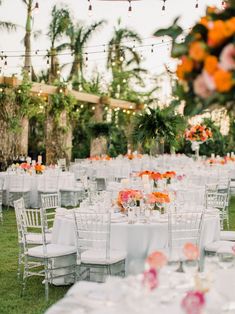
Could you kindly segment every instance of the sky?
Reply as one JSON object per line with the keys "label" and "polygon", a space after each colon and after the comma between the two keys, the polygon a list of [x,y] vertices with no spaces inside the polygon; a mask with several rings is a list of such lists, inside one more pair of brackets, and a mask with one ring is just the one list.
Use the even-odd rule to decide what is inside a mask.
{"label": "sky", "polygon": [[[34,16],[34,30],[42,30],[42,34],[38,39],[33,41],[33,51],[36,55],[36,50],[45,50],[49,48],[49,42],[47,36],[48,27],[50,20],[50,13],[53,5],[58,4],[66,5],[71,9],[74,19],[81,21],[88,25],[95,21],[104,19],[108,22],[100,31],[95,33],[88,45],[87,52],[96,52],[92,54],[88,54],[88,72],[94,72],[105,73],[105,64],[106,56],[103,45],[107,44],[112,35],[113,29],[119,17],[121,17],[123,26],[126,26],[138,32],[143,39],[143,44],[145,47],[137,48],[143,56],[143,67],[147,68],[152,74],[159,73],[164,69],[163,64],[173,65],[169,55],[169,45],[166,44],[156,47],[151,52],[152,44],[157,44],[160,40],[153,37],[153,33],[158,29],[170,25],[176,16],[180,16],[180,24],[185,29],[190,28],[204,13],[207,5],[216,5],[221,7],[221,0],[198,0],[199,8],[195,9],[196,0],[166,0],[166,11],[161,11],[163,0],[141,0],[132,2],[133,11],[131,17],[128,16],[128,0],[119,1],[113,0],[91,0],[93,8],[93,13],[91,17],[88,16],[88,0],[38,0],[40,9]],[[22,54],[24,49],[22,39],[24,35],[23,25],[25,24],[26,14],[25,6],[22,0],[4,0],[3,4],[0,8],[0,20],[7,20],[16,23],[19,27],[17,32],[11,33],[1,32],[0,41],[0,53],[2,50],[4,55],[13,56]],[[6,70],[3,69],[3,74],[19,74],[23,62],[22,58],[17,57],[8,57],[8,65]],[[36,71],[42,68],[46,69],[46,59],[39,57],[33,57],[33,64]],[[67,63],[71,62],[71,56],[68,55],[61,58],[61,61]],[[0,60],[0,67],[3,65]]]}

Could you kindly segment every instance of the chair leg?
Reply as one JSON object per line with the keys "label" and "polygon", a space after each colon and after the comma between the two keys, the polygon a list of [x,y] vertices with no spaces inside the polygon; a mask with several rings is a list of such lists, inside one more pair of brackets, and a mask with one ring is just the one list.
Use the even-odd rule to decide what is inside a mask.
{"label": "chair leg", "polygon": [[107,265],[107,273],[110,277],[112,274],[111,269],[111,265]]}
{"label": "chair leg", "polygon": [[49,263],[47,259],[46,259],[44,263],[45,277],[45,298],[47,302],[49,299]]}
{"label": "chair leg", "polygon": [[20,244],[19,246],[18,258],[18,262],[17,275],[18,279],[20,279],[21,275],[22,258],[22,248]]}
{"label": "chair leg", "polygon": [[22,283],[21,292],[21,296],[24,296],[26,288],[27,279],[28,275],[28,259],[25,255],[24,260],[24,269]]}

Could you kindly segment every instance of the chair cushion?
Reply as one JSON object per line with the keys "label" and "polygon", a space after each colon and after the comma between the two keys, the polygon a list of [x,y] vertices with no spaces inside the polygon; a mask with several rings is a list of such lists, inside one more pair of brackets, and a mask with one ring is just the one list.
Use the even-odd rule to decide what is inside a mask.
{"label": "chair cushion", "polygon": [[30,189],[28,188],[9,188],[9,193],[29,193],[30,191]]}
{"label": "chair cushion", "polygon": [[28,251],[28,255],[32,257],[36,257],[41,258],[48,257],[52,258],[53,257],[60,257],[68,255],[75,254],[76,252],[76,248],[72,246],[68,246],[56,244],[47,244],[46,247],[46,254],[44,254],[44,249],[43,245],[37,246],[29,249]]}
{"label": "chair cushion", "polygon": [[[40,233],[30,233],[26,234],[26,239],[29,245],[30,244],[40,244],[44,243],[42,241],[42,234]],[[49,243],[51,242],[51,235],[52,234],[48,233],[46,235],[46,242]]]}
{"label": "chair cushion", "polygon": [[219,250],[223,248],[228,249],[226,248],[231,248],[234,244],[233,242],[229,241],[216,241],[206,245],[204,249],[206,250],[204,251],[215,253]]}
{"label": "chair cushion", "polygon": [[81,262],[85,264],[91,264],[104,265],[108,265],[113,264],[126,259],[126,252],[115,250],[110,250],[110,258],[108,259],[106,259],[106,254],[104,250],[87,250],[81,254]]}
{"label": "chair cushion", "polygon": [[220,234],[220,238],[221,240],[230,241],[235,241],[235,231],[221,231]]}

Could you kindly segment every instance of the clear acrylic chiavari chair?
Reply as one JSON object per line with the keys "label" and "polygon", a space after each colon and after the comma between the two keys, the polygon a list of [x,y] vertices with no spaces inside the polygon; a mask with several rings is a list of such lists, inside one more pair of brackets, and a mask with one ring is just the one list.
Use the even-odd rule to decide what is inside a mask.
{"label": "clear acrylic chiavari chair", "polygon": [[[23,209],[17,213],[17,217],[19,225],[19,232],[20,242],[22,243],[21,264],[23,267],[22,290],[22,294],[25,292],[26,284],[28,278],[34,276],[40,276],[44,278],[46,301],[49,297],[49,284],[52,284],[54,279],[61,277],[73,276],[76,282],[77,269],[76,258],[74,258],[74,264],[64,265],[60,267],[54,263],[56,259],[67,256],[76,256],[76,248],[72,246],[61,245],[57,244],[47,243],[47,218],[44,209]],[[27,237],[27,233],[28,227],[41,229],[42,245],[31,247]],[[62,274],[57,270],[60,270],[62,269],[67,272]]]}
{"label": "clear acrylic chiavari chair", "polygon": [[[172,210],[169,210],[168,215],[168,248],[169,252],[168,253],[171,260],[175,260],[178,259],[181,263],[184,258],[182,254],[183,252],[183,248],[186,243],[192,243],[199,247],[200,247],[201,236],[203,223],[204,219],[204,210],[198,211],[194,211],[176,212]],[[201,255],[200,253],[199,266],[201,263]]]}
{"label": "clear acrylic chiavari chair", "polygon": [[[74,210],[74,214],[76,237],[77,252],[78,264],[80,264],[81,270],[81,277],[84,273],[88,273],[88,279],[91,280],[91,275],[100,276],[96,269],[103,269],[107,275],[125,275],[125,266],[126,252],[110,249],[110,228],[111,216],[109,212],[104,213],[82,212]],[[97,280],[96,276],[95,281],[103,281],[103,279]]]}

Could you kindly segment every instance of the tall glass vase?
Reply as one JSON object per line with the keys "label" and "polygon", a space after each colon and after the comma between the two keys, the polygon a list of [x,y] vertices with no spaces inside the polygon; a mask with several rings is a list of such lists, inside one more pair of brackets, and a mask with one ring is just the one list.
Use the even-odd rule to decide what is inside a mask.
{"label": "tall glass vase", "polygon": [[203,143],[199,141],[192,141],[191,143],[191,147],[192,149],[195,153],[196,160],[200,159],[199,158],[200,145]]}

